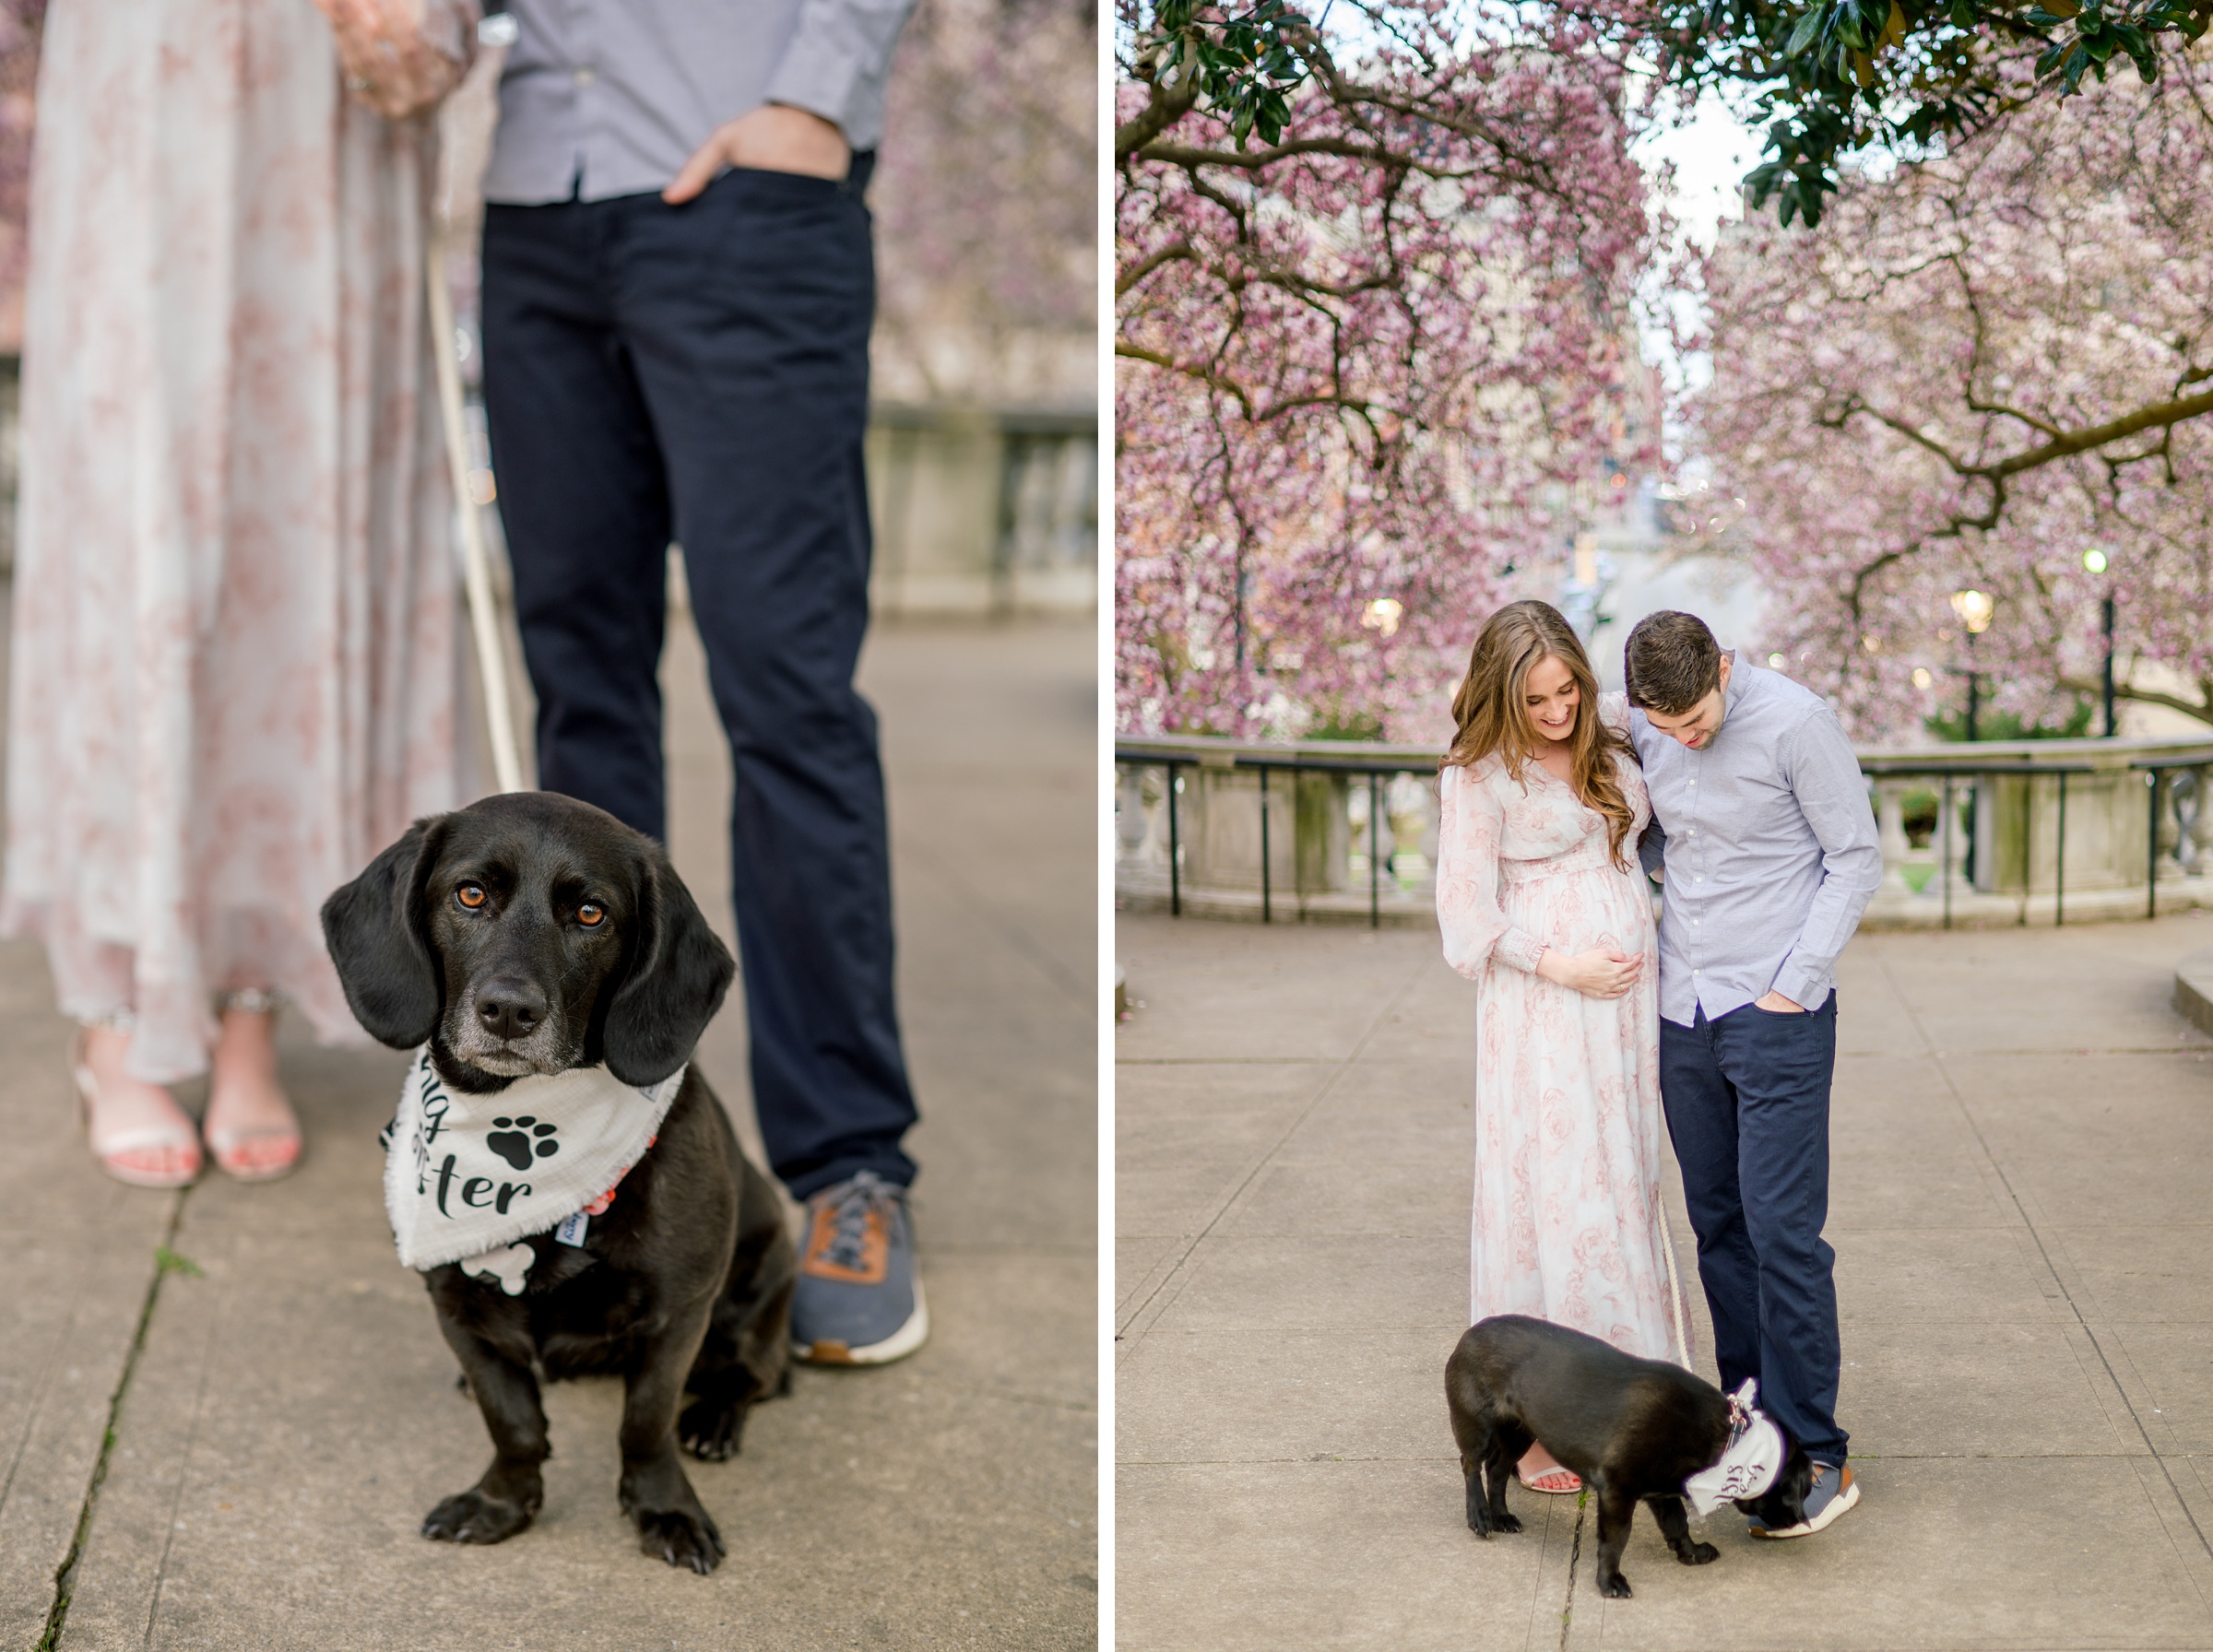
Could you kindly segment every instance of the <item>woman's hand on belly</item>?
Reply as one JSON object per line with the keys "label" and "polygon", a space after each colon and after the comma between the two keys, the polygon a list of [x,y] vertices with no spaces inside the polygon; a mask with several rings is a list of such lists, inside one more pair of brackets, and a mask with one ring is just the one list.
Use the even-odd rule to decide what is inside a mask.
{"label": "woman's hand on belly", "polygon": [[1642,954],[1628,954],[1611,947],[1602,947],[1576,954],[1566,954],[1549,947],[1539,956],[1535,973],[1541,977],[1591,997],[1613,1000],[1626,996],[1638,984],[1645,963]]}

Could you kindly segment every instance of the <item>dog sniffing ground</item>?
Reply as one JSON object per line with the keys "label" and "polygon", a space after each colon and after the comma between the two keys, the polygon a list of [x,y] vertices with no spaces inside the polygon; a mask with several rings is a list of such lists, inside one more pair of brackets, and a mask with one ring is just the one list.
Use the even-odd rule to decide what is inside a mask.
{"label": "dog sniffing ground", "polygon": [[[934,1336],[910,1362],[870,1373],[799,1371],[793,1395],[755,1410],[738,1457],[687,1467],[730,1552],[707,1579],[642,1555],[615,1499],[621,1384],[602,1378],[550,1386],[545,1505],[526,1535],[492,1549],[427,1542],[416,1533],[424,1511],[479,1472],[488,1448],[476,1406],[460,1393],[420,1280],[396,1263],[380,1197],[377,1128],[389,1117],[406,1057],[388,1052],[321,1052],[285,1028],[286,1075],[308,1128],[308,1160],[290,1180],[256,1188],[211,1178],[184,1198],[119,1187],[92,1169],[71,1121],[61,1021],[36,948],[0,947],[0,1650],[30,1649],[44,1631],[122,1372],[130,1373],[67,1608],[62,1647],[410,1648],[1084,1647],[1096,1640],[1094,631],[1080,625],[882,630],[864,656],[863,683],[882,711],[892,811],[905,1029],[925,1119],[910,1144],[923,1169],[914,1205]],[[720,745],[690,633],[670,626],[671,852],[708,918],[729,938]],[[745,1098],[742,1025],[726,1009],[697,1056],[726,1102]],[[156,1278],[160,1288],[135,1363],[131,1345]]]}
{"label": "dog sniffing ground", "polygon": [[[1322,1646],[1412,1652],[1607,1646],[1681,1649],[2213,1647],[2213,1045],[2171,1010],[2173,962],[2213,941],[2213,916],[2047,930],[1860,937],[1843,956],[1830,1209],[1845,1356],[1839,1416],[1851,1432],[1861,1504],[1818,1537],[1760,1544],[1725,1510],[1691,1531],[1722,1552],[1711,1564],[1679,1566],[1641,1511],[1622,1561],[1635,1597],[1604,1600],[1594,1587],[1594,1519],[1571,1498],[1510,1493],[1525,1531],[1484,1541],[1472,1533],[1440,1379],[1467,1316],[1473,990],[1440,962],[1435,934],[1123,917],[1115,949],[1140,1009],[1118,1031],[1118,1647],[1123,1652]],[[1693,1255],[1672,1162],[1666,1182],[1682,1257]]]}

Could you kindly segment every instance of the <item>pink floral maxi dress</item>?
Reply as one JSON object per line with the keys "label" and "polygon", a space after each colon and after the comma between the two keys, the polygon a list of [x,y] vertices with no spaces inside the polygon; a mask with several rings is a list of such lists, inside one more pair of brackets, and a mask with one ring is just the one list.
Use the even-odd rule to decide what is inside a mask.
{"label": "pink floral maxi dress", "polygon": [[[319,903],[417,817],[461,801],[456,747],[461,689],[451,501],[423,317],[423,245],[436,158],[434,116],[391,123],[347,97],[329,26],[311,0],[54,0],[45,24],[30,227],[20,507],[7,735],[6,880],[0,928],[43,938],[64,1010],[86,1020],[134,1011],[133,1072],[163,1082],[205,1070],[215,992],[251,985],[280,990],[329,1038],[359,1036],[322,947]],[[476,14],[465,0],[430,0],[425,26],[456,35]]]}
{"label": "pink floral maxi dress", "polygon": [[[1689,1364],[1688,1321],[1660,1195],[1663,1117],[1658,1082],[1657,949],[1647,881],[1634,861],[1634,840],[1651,816],[1648,796],[1633,760],[1619,759],[1621,787],[1636,811],[1625,872],[1611,861],[1605,820],[1533,759],[1516,782],[1497,756],[1441,772],[1438,902],[1446,961],[1478,985],[1471,1319],[1515,1312],[1582,1330],[1632,1354]],[[1572,954],[1604,946],[1646,959],[1640,984],[1619,1000],[1592,998],[1533,973],[1544,949]]]}

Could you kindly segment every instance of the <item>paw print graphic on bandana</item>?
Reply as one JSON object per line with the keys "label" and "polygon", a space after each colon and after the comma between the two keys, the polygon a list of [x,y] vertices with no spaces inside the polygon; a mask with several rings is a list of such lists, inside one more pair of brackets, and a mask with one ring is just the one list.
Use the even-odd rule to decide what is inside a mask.
{"label": "paw print graphic on bandana", "polygon": [[496,1117],[492,1120],[495,1129],[486,1137],[486,1145],[519,1172],[528,1170],[536,1158],[550,1157],[559,1150],[559,1142],[550,1139],[557,1132],[557,1126],[550,1122],[539,1122],[532,1115],[515,1117]]}

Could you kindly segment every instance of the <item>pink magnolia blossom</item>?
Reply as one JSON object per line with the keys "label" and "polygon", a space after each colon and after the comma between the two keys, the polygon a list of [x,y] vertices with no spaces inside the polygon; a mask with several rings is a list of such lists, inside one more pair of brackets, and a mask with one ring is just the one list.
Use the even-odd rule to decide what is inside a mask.
{"label": "pink magnolia blossom", "polygon": [[[1359,55],[1306,83],[1280,144],[1238,153],[1219,121],[1188,112],[1124,159],[1118,190],[1118,716],[1124,728],[1286,733],[1318,723],[1432,734],[1481,619],[1509,594],[1510,570],[1558,556],[1577,489],[1624,451],[1619,422],[1625,387],[1640,372],[1626,311],[1629,286],[1655,242],[1641,175],[1630,159],[1625,81],[1575,24],[1421,1],[1364,7]],[[1163,105],[1145,79],[1141,18],[1126,18],[1118,121]]]}
{"label": "pink magnolia blossom", "polygon": [[1096,383],[1097,239],[1097,30],[1091,9],[1055,0],[920,0],[902,40],[887,97],[886,135],[870,199],[878,221],[880,313],[875,351],[886,395],[1009,402],[1091,399]]}
{"label": "pink magnolia blossom", "polygon": [[[1746,502],[1730,537],[1749,554],[1776,599],[1769,644],[1868,737],[1911,735],[1924,714],[1959,702],[1968,643],[1950,595],[1978,589],[1996,604],[1972,658],[1997,706],[2035,719],[2097,690],[2101,597],[2115,595],[2123,690],[2213,718],[2213,64],[2179,54],[2151,88],[2123,74],[2068,100],[2041,96],[1945,157],[1877,179],[1852,177],[1815,233],[1751,221],[1725,234],[1708,272],[1713,379],[1691,411],[1721,493]],[[2083,559],[2095,550],[2110,566],[2092,573]]]}

